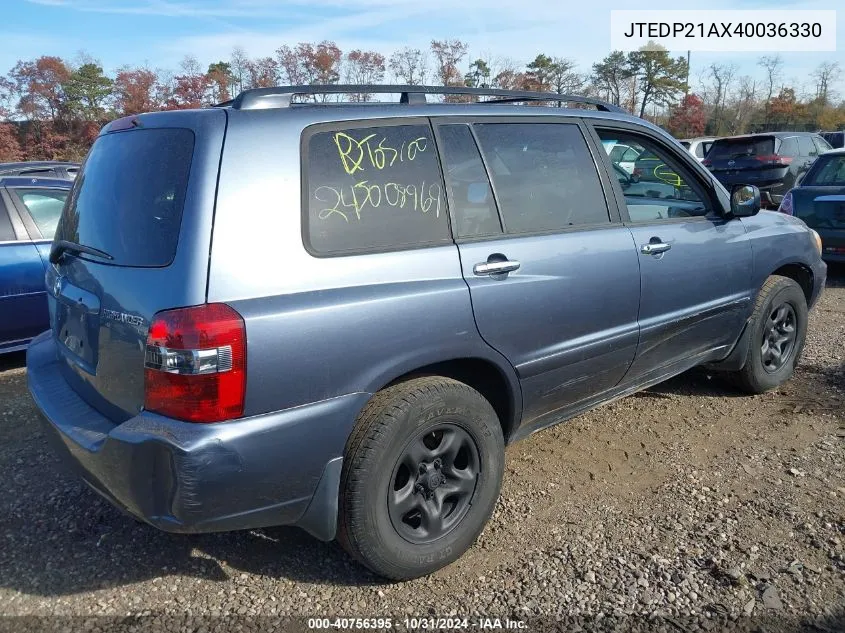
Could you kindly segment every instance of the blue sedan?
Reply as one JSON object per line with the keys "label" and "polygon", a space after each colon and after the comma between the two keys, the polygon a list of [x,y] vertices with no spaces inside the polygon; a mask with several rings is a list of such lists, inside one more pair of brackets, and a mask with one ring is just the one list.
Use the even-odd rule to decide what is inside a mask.
{"label": "blue sedan", "polygon": [[822,255],[823,259],[830,262],[845,262],[845,148],[826,152],[817,159],[799,185],[786,194],[780,206],[779,211],[801,218],[810,227],[816,230],[821,237],[823,246]]}
{"label": "blue sedan", "polygon": [[69,180],[23,177],[0,178],[0,354],[25,349],[32,337],[49,328],[49,322],[44,281],[51,243],[66,199],[73,183]]}

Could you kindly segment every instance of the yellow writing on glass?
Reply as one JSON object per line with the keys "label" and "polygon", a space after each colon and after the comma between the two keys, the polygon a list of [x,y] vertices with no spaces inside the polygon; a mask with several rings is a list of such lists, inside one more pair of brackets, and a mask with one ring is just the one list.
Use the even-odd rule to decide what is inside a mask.
{"label": "yellow writing on glass", "polygon": [[345,187],[320,186],[315,189],[314,198],[325,205],[317,214],[319,219],[326,220],[336,216],[349,223],[350,218],[356,221],[361,220],[363,210],[368,207],[375,209],[385,206],[416,211],[426,214],[433,211],[433,217],[439,218],[441,207],[441,186],[437,183],[403,184],[391,182],[380,184],[372,184],[368,181],[360,181],[351,186]]}
{"label": "yellow writing on glass", "polygon": [[369,167],[380,170],[393,166],[397,162],[413,161],[419,152],[426,152],[428,139],[424,137],[420,137],[408,142],[403,142],[398,149],[394,146],[389,144],[387,138],[383,137],[376,143],[377,134],[371,134],[358,139],[344,132],[336,132],[333,138],[339,153],[340,160],[344,170],[347,174],[352,175]]}

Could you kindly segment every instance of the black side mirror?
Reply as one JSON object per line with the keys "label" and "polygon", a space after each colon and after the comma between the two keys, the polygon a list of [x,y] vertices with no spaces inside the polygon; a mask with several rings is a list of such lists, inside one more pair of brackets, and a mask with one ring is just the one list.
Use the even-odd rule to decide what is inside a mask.
{"label": "black side mirror", "polygon": [[761,207],[761,198],[759,189],[755,186],[751,185],[743,185],[734,189],[731,195],[731,212],[734,217],[749,217],[758,213]]}

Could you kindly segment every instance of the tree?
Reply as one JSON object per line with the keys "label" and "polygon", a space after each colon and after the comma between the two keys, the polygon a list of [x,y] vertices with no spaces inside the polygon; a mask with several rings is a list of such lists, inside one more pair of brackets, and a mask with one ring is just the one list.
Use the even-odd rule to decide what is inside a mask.
{"label": "tree", "polygon": [[711,129],[712,134],[717,136],[722,135],[725,124],[724,120],[727,96],[737,70],[736,64],[718,64],[712,63],[709,68],[709,72],[714,93],[712,98],[713,110]]}
{"label": "tree", "polygon": [[[334,42],[326,40],[315,45],[311,43],[299,43],[294,50],[286,45],[277,49],[277,54],[279,65],[288,83],[293,85],[312,84],[328,85],[339,83],[342,52]],[[330,95],[319,95],[319,100],[326,101]]]}
{"label": "tree", "polygon": [[209,90],[211,82],[207,74],[203,73],[197,59],[191,56],[186,56],[181,63],[183,73],[174,78],[173,94],[166,104],[166,109],[193,109],[200,108],[207,104]]}
{"label": "tree", "polygon": [[9,74],[19,98],[17,108],[23,115],[36,120],[48,120],[55,121],[62,115],[65,102],[65,96],[62,86],[70,77],[70,71],[60,58],[51,56],[44,56],[32,61],[19,61]]}
{"label": "tree", "polygon": [[116,76],[114,83],[115,108],[120,114],[125,116],[159,109],[161,102],[155,97],[159,87],[159,79],[156,73],[150,69],[140,68],[135,69],[123,68]]}
{"label": "tree", "polygon": [[772,99],[769,105],[769,115],[772,122],[779,126],[788,126],[793,123],[799,113],[795,92],[793,88],[786,87],[781,89],[777,96]]}
{"label": "tree", "polygon": [[427,66],[427,59],[425,54],[422,50],[406,47],[393,53],[389,59],[389,66],[392,73],[399,83],[410,85],[424,85],[426,80]]}
{"label": "tree", "polygon": [[763,56],[758,61],[758,65],[764,68],[766,74],[765,79],[767,90],[766,100],[764,105],[765,109],[765,124],[768,125],[771,113],[771,102],[775,92],[775,88],[781,77],[784,62],[779,54],[774,56]]}
{"label": "tree", "polygon": [[71,73],[69,77],[63,84],[67,107],[70,114],[75,117],[88,121],[102,121],[106,116],[106,105],[112,96],[113,80],[105,75],[101,66],[95,62],[90,62],[82,65]]}
{"label": "tree", "polygon": [[600,62],[593,64],[591,80],[597,89],[602,92],[605,100],[617,105],[622,105],[625,93],[633,72],[624,53],[620,51],[614,51]]}
{"label": "tree", "polygon": [[679,138],[685,138],[700,136],[704,133],[706,121],[706,117],[703,100],[697,94],[689,94],[682,99],[680,105],[672,109],[668,124],[669,131],[675,136]]}
{"label": "tree", "polygon": [[245,70],[249,87],[254,88],[271,87],[278,84],[279,68],[278,62],[273,57],[265,57],[246,61]]}
{"label": "tree", "polygon": [[839,62],[833,62],[828,61],[820,63],[811,76],[816,80],[816,97],[823,106],[828,104],[831,93],[830,86],[838,81],[842,74]]}
{"label": "tree", "polygon": [[0,123],[0,162],[11,162],[23,160],[24,156],[15,126],[10,123]]}
{"label": "tree", "polygon": [[[346,55],[345,71],[346,83],[359,85],[378,84],[383,81],[386,68],[384,56],[374,51],[353,50]],[[354,93],[349,95],[352,101],[369,101],[372,97],[371,93]]]}
{"label": "tree", "polygon": [[465,76],[465,84],[470,87],[481,88],[487,88],[491,87],[491,69],[489,64],[484,60],[479,58],[472,62],[469,67],[469,71]]}
{"label": "tree", "polygon": [[244,90],[245,84],[245,80],[248,75],[248,69],[249,59],[244,49],[240,47],[235,47],[232,51],[229,64],[232,81],[232,92],[240,93]]}
{"label": "tree", "polygon": [[681,56],[673,60],[667,51],[653,44],[649,44],[640,50],[629,53],[628,60],[632,73],[638,80],[637,90],[641,96],[639,116],[644,117],[648,103],[653,103],[657,105],[668,105],[676,98],[678,94],[684,92],[687,85],[685,81],[687,74],[687,60]]}
{"label": "tree", "polygon": [[213,102],[218,103],[227,101],[231,98],[230,87],[233,82],[230,64],[226,62],[220,61],[209,65],[208,70],[206,74],[211,87],[211,97]]}
{"label": "tree", "polygon": [[467,53],[469,45],[457,39],[439,41],[432,39],[431,46],[431,50],[436,60],[436,75],[441,86],[461,86],[463,77],[458,66]]}

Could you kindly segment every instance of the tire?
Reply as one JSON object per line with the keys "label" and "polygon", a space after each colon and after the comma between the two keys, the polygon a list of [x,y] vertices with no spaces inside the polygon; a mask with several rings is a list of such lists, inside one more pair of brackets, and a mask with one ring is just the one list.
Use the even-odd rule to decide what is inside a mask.
{"label": "tire", "polygon": [[[748,325],[751,338],[743,368],[730,374],[734,383],[744,391],[754,394],[764,393],[782,384],[791,378],[802,352],[807,329],[808,311],[805,295],[798,283],[787,277],[773,275],[766,280],[757,297],[753,313]],[[794,335],[790,344],[769,345],[773,335],[777,340]],[[784,311],[787,316],[783,322],[791,327],[778,327],[770,331],[771,324],[783,317]],[[774,356],[766,351],[770,349],[784,352]]]}
{"label": "tire", "polygon": [[424,576],[455,561],[473,544],[492,514],[501,487],[504,459],[504,443],[501,425],[491,404],[474,389],[465,384],[449,378],[432,376],[417,378],[393,385],[376,394],[362,410],[346,446],[341,476],[338,521],[338,540],[350,555],[377,574],[390,579],[401,580]]}

